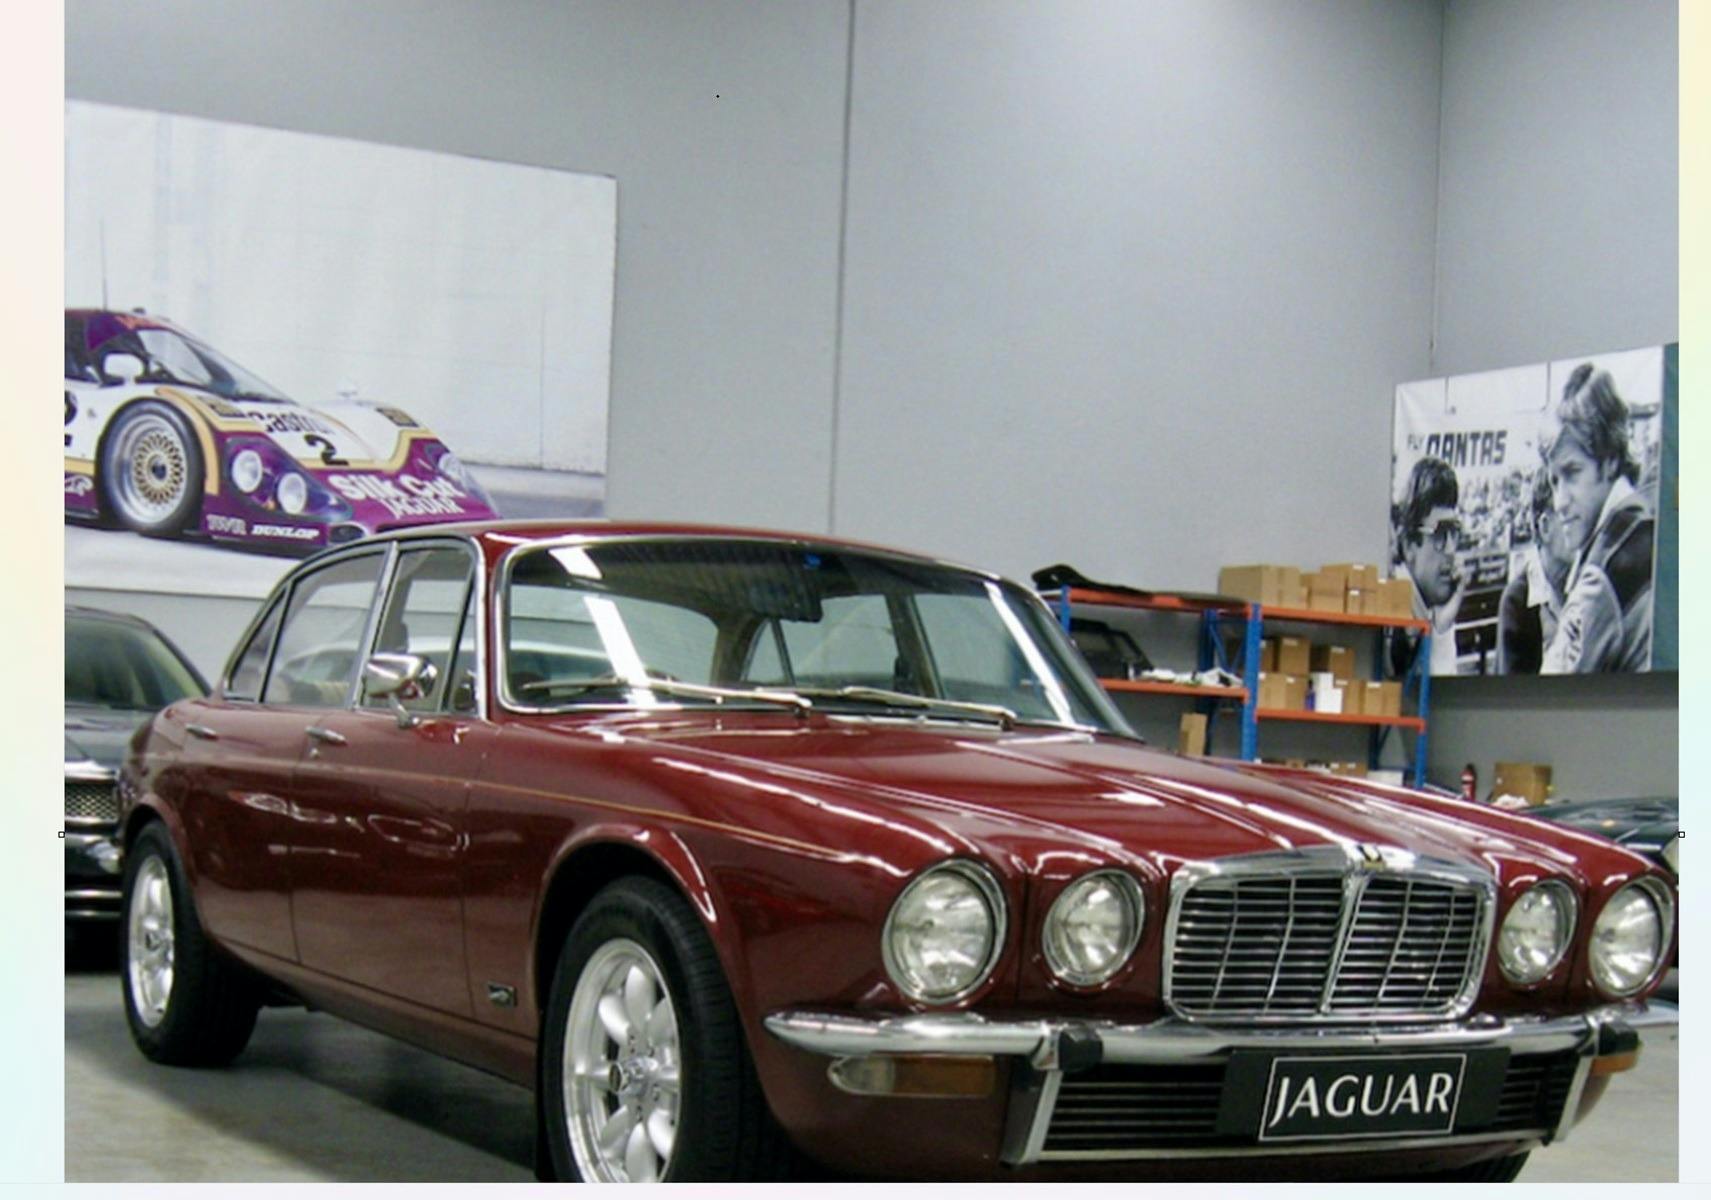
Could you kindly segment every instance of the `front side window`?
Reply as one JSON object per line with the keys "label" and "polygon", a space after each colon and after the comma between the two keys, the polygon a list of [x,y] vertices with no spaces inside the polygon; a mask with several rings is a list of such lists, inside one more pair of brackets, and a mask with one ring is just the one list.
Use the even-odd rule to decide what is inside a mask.
{"label": "front side window", "polygon": [[[407,654],[425,659],[433,668],[433,680],[418,698],[402,702],[409,711],[438,712],[451,684],[452,658],[469,595],[474,560],[466,549],[445,546],[408,550],[401,553],[373,652]],[[390,706],[390,699],[365,696],[363,704],[375,707]]]}
{"label": "front side window", "polygon": [[[909,559],[793,543],[711,539],[631,540],[519,550],[512,558],[505,588],[505,695],[517,704],[554,708],[619,701],[637,704],[768,703],[764,689],[786,689],[830,710],[955,716],[955,704],[1000,706],[1024,719],[1129,732],[1042,606],[1020,588],[973,573]],[[736,694],[710,698],[670,683],[725,689]]]}
{"label": "front side window", "polygon": [[380,552],[344,559],[303,576],[293,587],[262,698],[264,702],[315,707],[343,707],[357,672],[359,656],[384,557]]}

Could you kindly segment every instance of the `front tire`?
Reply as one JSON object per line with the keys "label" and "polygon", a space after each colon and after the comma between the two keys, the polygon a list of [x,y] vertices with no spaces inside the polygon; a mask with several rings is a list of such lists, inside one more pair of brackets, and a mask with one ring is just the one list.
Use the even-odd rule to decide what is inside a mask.
{"label": "front tire", "polygon": [[206,937],[197,917],[184,873],[166,829],[157,823],[144,829],[127,852],[119,955],[121,983],[128,1023],[136,1045],[146,1057],[163,1064],[185,1066],[222,1066],[242,1051],[252,1034],[259,1008],[259,996],[251,978]]}
{"label": "front tire", "polygon": [[148,400],[132,403],[121,412],[103,440],[99,458],[98,485],[103,512],[130,530],[147,535],[179,534],[192,523],[200,506],[204,466],[202,449],[187,419],[176,409],[162,401]]}
{"label": "front tire", "polygon": [[787,1145],[765,1105],[732,999],[711,942],[694,910],[673,890],[651,879],[628,878],[611,885],[593,899],[568,935],[554,973],[542,1041],[542,1114],[554,1173],[558,1179],[617,1182],[779,1179],[789,1161]]}

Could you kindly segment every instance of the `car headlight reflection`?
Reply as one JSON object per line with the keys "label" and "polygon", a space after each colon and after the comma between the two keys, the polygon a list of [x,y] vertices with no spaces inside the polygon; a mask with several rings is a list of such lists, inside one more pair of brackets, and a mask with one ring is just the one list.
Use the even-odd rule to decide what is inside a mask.
{"label": "car headlight reflection", "polygon": [[287,473],[281,477],[276,487],[276,497],[282,510],[293,515],[301,514],[307,505],[308,497],[308,489],[307,482],[301,474]]}
{"label": "car headlight reflection", "polygon": [[894,902],[882,936],[882,951],[886,969],[894,983],[910,998],[929,1003],[948,1003],[968,995],[990,975],[1002,945],[1006,918],[1003,895],[989,870],[970,862],[952,861],[928,870],[908,885]]}
{"label": "car headlight reflection", "polygon": [[1620,888],[1605,905],[1593,926],[1590,947],[1591,968],[1596,984],[1609,995],[1619,997],[1635,993],[1651,980],[1660,964],[1670,932],[1674,904],[1664,887],[1651,880],[1640,880]]}
{"label": "car headlight reflection", "polygon": [[1066,888],[1048,912],[1043,933],[1043,949],[1052,972],[1067,983],[1090,987],[1108,981],[1126,963],[1138,943],[1144,922],[1145,904],[1141,889],[1131,877],[1121,871],[1098,871],[1080,878]]}
{"label": "car headlight reflection", "polygon": [[248,494],[255,492],[263,483],[264,467],[260,454],[252,449],[243,449],[233,459],[231,465],[231,474],[234,485],[243,493]]}
{"label": "car headlight reflection", "polygon": [[1575,922],[1576,902],[1572,892],[1561,883],[1547,882],[1533,887],[1521,895],[1511,907],[1499,932],[1497,949],[1500,967],[1507,978],[1518,984],[1536,983],[1548,976],[1561,960],[1570,942]]}

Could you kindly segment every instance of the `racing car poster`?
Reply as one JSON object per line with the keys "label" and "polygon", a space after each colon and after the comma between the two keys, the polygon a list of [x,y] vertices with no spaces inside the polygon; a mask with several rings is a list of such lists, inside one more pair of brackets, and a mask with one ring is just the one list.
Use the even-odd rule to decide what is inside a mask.
{"label": "racing car poster", "polygon": [[603,514],[615,259],[616,185],[612,178],[82,102],[67,103],[64,460],[67,587],[263,596],[290,558],[396,527],[503,516],[597,516]]}
{"label": "racing car poster", "polygon": [[1580,674],[1675,669],[1677,492],[1669,440],[1676,401],[1674,344],[1402,384],[1396,389],[1390,518],[1392,568],[1413,583],[1415,614],[1432,622],[1431,673],[1467,675]]}

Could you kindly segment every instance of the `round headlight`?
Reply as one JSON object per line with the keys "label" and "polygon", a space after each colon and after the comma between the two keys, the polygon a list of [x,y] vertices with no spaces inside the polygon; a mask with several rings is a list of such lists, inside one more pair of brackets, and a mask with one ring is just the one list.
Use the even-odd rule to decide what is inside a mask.
{"label": "round headlight", "polygon": [[1521,895],[1511,907],[1499,932],[1497,949],[1499,964],[1506,977],[1518,984],[1534,984],[1548,976],[1561,960],[1570,942],[1575,922],[1576,902],[1572,892],[1561,883],[1547,882],[1533,887]]}
{"label": "round headlight", "polygon": [[949,1003],[970,993],[990,975],[1003,942],[1005,908],[1002,893],[989,871],[973,863],[953,861],[926,871],[906,887],[895,902],[886,923],[882,941],[884,963],[892,980],[909,998],[930,1003]]}
{"label": "round headlight", "polygon": [[295,473],[286,473],[277,484],[276,495],[281,508],[286,512],[294,515],[302,512],[306,506],[308,495],[307,483],[303,476]]}
{"label": "round headlight", "polygon": [[1648,879],[1625,885],[1605,904],[1592,929],[1590,949],[1591,968],[1595,982],[1607,994],[1618,997],[1629,995],[1643,988],[1658,970],[1670,932],[1673,904],[1664,888]]}
{"label": "round headlight", "polygon": [[1043,933],[1043,949],[1052,972],[1067,983],[1091,987],[1109,980],[1128,960],[1140,938],[1145,912],[1144,895],[1132,877],[1118,871],[1098,871],[1080,878],[1066,888],[1048,912]]}
{"label": "round headlight", "polygon": [[261,485],[263,477],[263,463],[260,455],[254,449],[243,449],[232,459],[231,472],[234,485],[243,493],[252,493]]}

